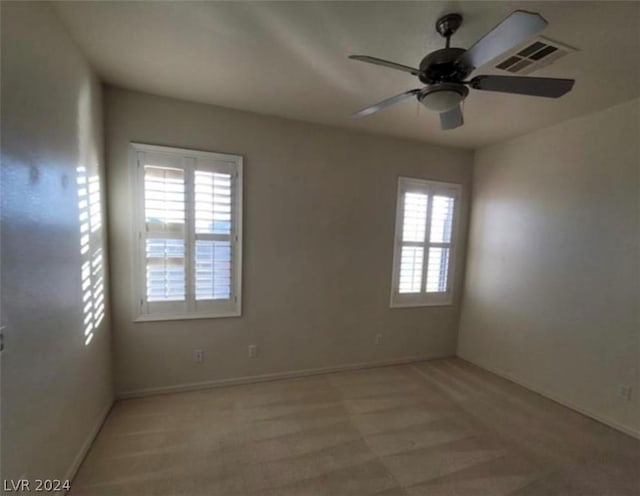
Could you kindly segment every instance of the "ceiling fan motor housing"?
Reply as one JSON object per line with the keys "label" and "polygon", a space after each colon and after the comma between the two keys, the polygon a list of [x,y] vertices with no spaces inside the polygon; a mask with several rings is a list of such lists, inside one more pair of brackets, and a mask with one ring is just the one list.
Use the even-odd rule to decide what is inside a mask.
{"label": "ceiling fan motor housing", "polygon": [[424,57],[420,63],[419,68],[419,79],[425,84],[431,84],[439,82],[460,82],[472,71],[467,68],[461,66],[457,59],[466,51],[461,48],[444,48],[433,52]]}

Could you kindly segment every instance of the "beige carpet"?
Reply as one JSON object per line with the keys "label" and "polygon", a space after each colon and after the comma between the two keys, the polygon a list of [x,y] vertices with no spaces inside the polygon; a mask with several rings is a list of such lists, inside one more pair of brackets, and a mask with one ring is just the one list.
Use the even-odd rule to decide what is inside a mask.
{"label": "beige carpet", "polygon": [[499,496],[640,495],[640,442],[458,359],[447,359],[415,364],[330,374],[313,377],[160,396],[117,402],[72,485],[71,495],[229,496],[236,495],[295,496],[318,495],[326,496],[465,495]]}

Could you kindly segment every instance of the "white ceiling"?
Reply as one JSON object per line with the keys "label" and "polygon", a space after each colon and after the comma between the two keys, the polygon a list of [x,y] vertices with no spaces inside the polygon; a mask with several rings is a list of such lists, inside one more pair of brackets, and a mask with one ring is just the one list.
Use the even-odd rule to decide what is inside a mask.
{"label": "white ceiling", "polygon": [[[640,2],[367,2],[56,2],[56,9],[104,82],[145,92],[279,116],[464,147],[479,147],[620,103],[640,96]],[[466,48],[516,8],[539,12],[551,23],[543,34],[580,50],[531,75],[576,78],[575,90],[558,100],[472,91],[464,105],[465,125],[455,130],[441,131],[437,114],[430,114],[411,99],[365,119],[353,120],[349,114],[363,107],[421,84],[413,75],[346,59],[349,54],[367,54],[415,66],[425,54],[444,46],[433,25],[440,14],[455,11],[464,14],[464,22],[451,45]],[[475,74],[496,72],[480,68]]]}

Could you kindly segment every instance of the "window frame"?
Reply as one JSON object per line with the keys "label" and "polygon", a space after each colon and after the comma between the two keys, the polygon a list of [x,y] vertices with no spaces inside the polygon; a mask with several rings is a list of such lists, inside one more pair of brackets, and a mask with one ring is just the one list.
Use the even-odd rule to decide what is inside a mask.
{"label": "window frame", "polygon": [[[453,304],[453,297],[456,266],[461,196],[462,196],[462,184],[452,183],[400,176],[398,180],[396,196],[396,209],[393,256],[390,303],[390,308],[404,308],[430,306],[449,306]],[[403,243],[402,238],[404,214],[404,193],[412,191],[428,195],[424,242],[410,242],[418,246],[423,246],[423,267],[421,279],[422,290],[417,293],[399,293],[400,264]],[[451,232],[451,238],[449,243],[430,242],[433,198],[439,194],[454,197],[454,205]],[[449,252],[446,292],[426,292],[426,282],[429,247],[449,246]]]}
{"label": "window frame", "polygon": [[[130,144],[131,179],[132,189],[131,193],[133,218],[132,226],[133,252],[132,262],[133,292],[133,322],[181,320],[238,317],[242,316],[242,254],[243,214],[243,156],[132,142]],[[164,311],[156,304],[157,310],[153,311],[149,308],[150,303],[146,301],[146,230],[144,196],[144,153],[167,156],[167,166],[176,167],[172,160],[181,162],[178,167],[184,170],[185,178],[185,301],[160,302],[168,310]],[[191,262],[195,257],[194,253],[196,241],[200,235],[196,234],[193,208],[194,194],[193,176],[196,170],[213,171],[218,172],[226,168],[232,175],[232,230],[230,235],[232,258],[232,271],[231,298],[227,300],[206,300],[199,304],[195,297]],[[212,162],[220,162],[227,165],[211,165]],[[203,160],[204,164],[198,166],[198,159]]]}

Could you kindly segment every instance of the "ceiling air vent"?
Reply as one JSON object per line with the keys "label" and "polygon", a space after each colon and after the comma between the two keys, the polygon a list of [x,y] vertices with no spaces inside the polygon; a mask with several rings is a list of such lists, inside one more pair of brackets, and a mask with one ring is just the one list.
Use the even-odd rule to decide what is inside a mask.
{"label": "ceiling air vent", "polygon": [[550,64],[569,53],[576,51],[577,49],[544,37],[540,36],[521,47],[508,54],[496,63],[495,67],[504,71],[517,74],[527,74]]}

